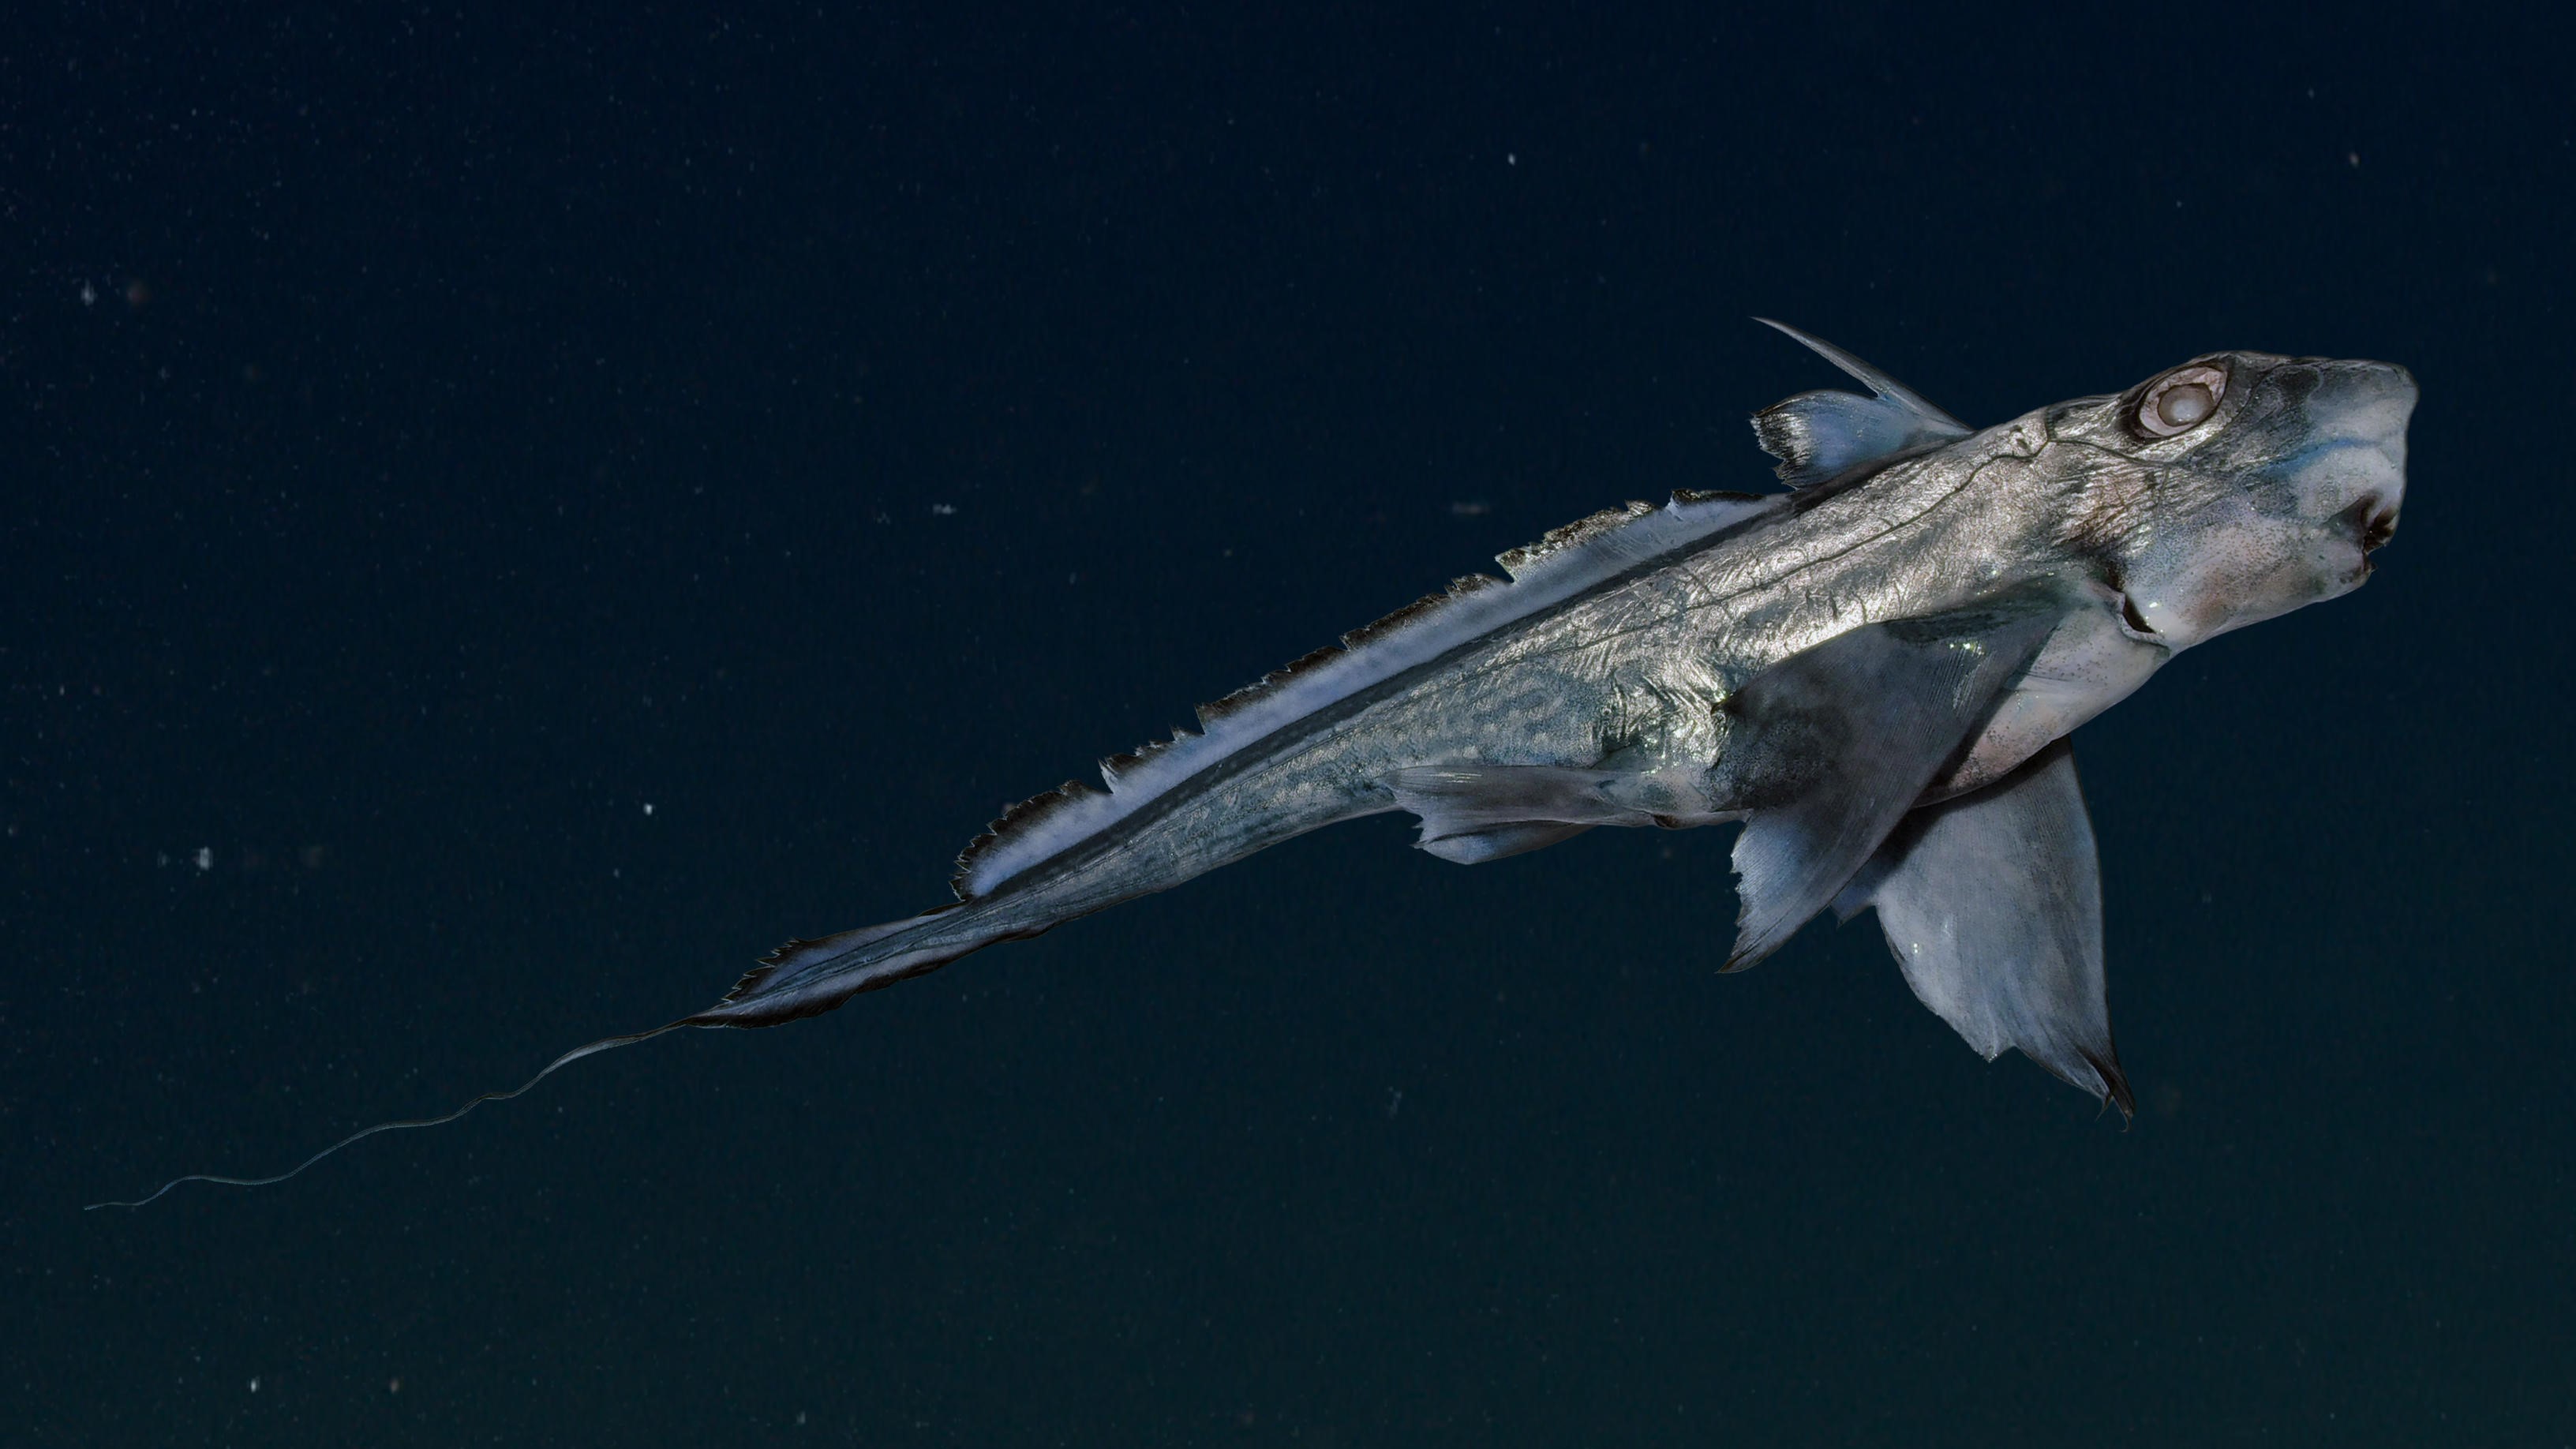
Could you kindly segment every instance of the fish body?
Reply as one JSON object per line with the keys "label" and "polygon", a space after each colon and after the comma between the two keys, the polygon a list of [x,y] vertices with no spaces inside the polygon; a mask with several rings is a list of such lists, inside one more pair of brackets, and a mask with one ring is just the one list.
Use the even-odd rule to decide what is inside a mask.
{"label": "fish body", "polygon": [[2187,647],[2360,586],[2400,514],[2415,380],[2391,364],[2223,351],[2191,360],[2120,393],[2074,399],[1977,431],[1841,349],[1774,323],[1870,389],[1800,393],[1753,417],[1787,493],[1694,494],[1599,513],[1499,558],[1508,579],[1471,575],[1199,710],[1199,729],[1101,762],[1104,789],[1073,782],[1013,806],[959,856],[952,903],[904,920],[786,944],[704,1011],[565,1051],[519,1088],[486,1093],[443,1115],[367,1126],[272,1177],[188,1174],[120,1207],[143,1207],[184,1183],[271,1186],[377,1133],[440,1125],[525,1092],[571,1063],[679,1029],[773,1025],[1192,877],[1333,821],[1401,809],[1420,819],[1422,849],[1462,864],[1526,853],[1602,826],[1742,825],[1732,850],[1739,907],[1728,970],[1759,962],[1819,913],[1873,911],[1915,995],[1988,1059],[2015,1048],[2071,1084],[2133,1110],[2108,1027],[2099,867],[2067,737]]}
{"label": "fish body", "polygon": [[2015,1045],[2075,1084],[2129,1106],[2103,1006],[2098,873],[2065,738],[2187,646],[2359,585],[2398,516],[2414,380],[2391,365],[2231,352],[2204,356],[2118,395],[2078,398],[1975,432],[1865,363],[1784,327],[1872,390],[1800,394],[1754,419],[1791,492],[1692,494],[1597,514],[1499,559],[1508,579],[1472,575],[1200,711],[1200,729],[1103,762],[1104,790],[1073,782],[1012,808],[959,857],[955,903],[910,919],[784,946],[689,1025],[770,1025],[1182,881],[1324,824],[1399,809],[1420,817],[1423,849],[1466,864],[1534,850],[1599,826],[1745,825],[1734,853],[1741,907],[1730,967],[1760,960],[1821,909],[1876,909],[1915,991],[1989,1057]]}

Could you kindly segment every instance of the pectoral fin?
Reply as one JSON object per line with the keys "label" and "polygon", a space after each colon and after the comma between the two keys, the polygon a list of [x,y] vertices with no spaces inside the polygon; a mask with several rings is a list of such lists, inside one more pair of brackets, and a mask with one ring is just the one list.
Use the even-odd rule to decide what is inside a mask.
{"label": "pectoral fin", "polygon": [[1792,656],[1747,683],[1726,705],[1737,721],[1719,769],[1718,799],[1750,811],[1733,851],[1740,898],[1739,935],[1725,969],[1739,970],[1767,956],[1840,892],[1991,714],[2003,692],[2034,658],[2065,611],[2055,595],[2037,591],[2008,595],[1941,615],[1863,625]]}
{"label": "pectoral fin", "polygon": [[2067,742],[2062,738],[2006,778],[1982,790],[1917,811],[1905,819],[1835,905],[1845,917],[1872,905],[1914,993],[1989,1060],[2015,1046],[2065,1081],[2134,1112],[2134,1097],[2117,1061],[2107,1018],[2100,891],[2094,839]]}

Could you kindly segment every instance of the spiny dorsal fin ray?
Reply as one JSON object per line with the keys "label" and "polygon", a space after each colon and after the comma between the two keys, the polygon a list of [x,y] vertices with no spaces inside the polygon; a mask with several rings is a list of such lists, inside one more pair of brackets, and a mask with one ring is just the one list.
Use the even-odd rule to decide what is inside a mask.
{"label": "spiny dorsal fin ray", "polygon": [[1641,564],[1704,545],[1720,534],[1771,515],[1787,502],[1784,496],[1677,491],[1666,506],[1633,503],[1590,516],[1498,557],[1510,580],[1474,574],[1344,636],[1340,646],[1320,649],[1198,710],[1201,730],[1102,761],[1106,793],[1074,781],[1010,808],[960,855],[953,887],[962,901],[976,899],[1074,844],[1103,831],[1204,769],[1327,705],[1383,682],[1500,628],[1575,598]]}
{"label": "spiny dorsal fin ray", "polygon": [[1772,319],[1756,318],[1812,350],[1872,390],[1873,397],[1826,389],[1799,394],[1754,414],[1752,422],[1762,449],[1780,460],[1776,473],[1788,487],[1802,488],[1825,482],[1863,466],[1880,464],[1969,435],[1971,429],[1892,377],[1832,344]]}

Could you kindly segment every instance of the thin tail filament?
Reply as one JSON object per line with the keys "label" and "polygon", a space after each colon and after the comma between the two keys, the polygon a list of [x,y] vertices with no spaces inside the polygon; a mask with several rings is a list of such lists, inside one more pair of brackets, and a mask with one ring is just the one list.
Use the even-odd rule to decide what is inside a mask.
{"label": "thin tail filament", "polygon": [[565,1052],[516,1088],[482,1093],[446,1114],[432,1117],[382,1122],[351,1133],[283,1172],[269,1177],[248,1178],[209,1174],[191,1174],[171,1180],[140,1200],[99,1202],[85,1205],[84,1212],[105,1208],[141,1209],[183,1184],[198,1183],[249,1188],[269,1186],[292,1179],[323,1160],[360,1141],[384,1132],[440,1126],[456,1121],[484,1103],[507,1100],[523,1095],[560,1069],[583,1058],[643,1042],[693,1023],[684,1018],[641,1032],[603,1038]]}

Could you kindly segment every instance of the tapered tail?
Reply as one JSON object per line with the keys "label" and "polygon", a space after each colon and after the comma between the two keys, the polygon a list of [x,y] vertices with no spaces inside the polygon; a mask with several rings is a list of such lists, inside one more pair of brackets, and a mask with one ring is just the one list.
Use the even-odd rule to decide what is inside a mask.
{"label": "tapered tail", "polygon": [[482,1093],[453,1110],[437,1116],[380,1123],[352,1132],[283,1172],[259,1178],[196,1173],[169,1180],[141,1199],[94,1202],[83,1209],[141,1208],[188,1183],[250,1188],[282,1183],[362,1140],[387,1132],[439,1126],[456,1121],[483,1104],[520,1097],[563,1068],[588,1057],[655,1038],[684,1027],[753,1027],[773,1025],[828,1011],[854,995],[928,972],[992,942],[1039,935],[1069,915],[1033,920],[963,903],[908,919],[809,941],[792,941],[770,954],[714,1007],[645,1031],[603,1038],[564,1052],[516,1088]]}
{"label": "tapered tail", "polygon": [[914,917],[810,940],[791,940],[768,955],[714,1006],[683,1019],[682,1025],[752,1027],[775,1025],[832,1010],[853,996],[925,974],[990,944],[1036,936],[1086,911],[1033,917],[1025,911],[1004,911],[991,902],[954,903]]}

